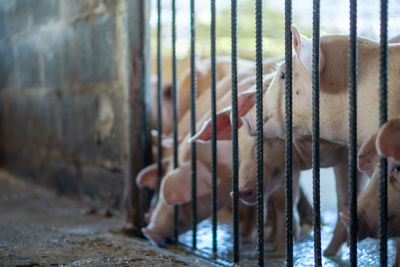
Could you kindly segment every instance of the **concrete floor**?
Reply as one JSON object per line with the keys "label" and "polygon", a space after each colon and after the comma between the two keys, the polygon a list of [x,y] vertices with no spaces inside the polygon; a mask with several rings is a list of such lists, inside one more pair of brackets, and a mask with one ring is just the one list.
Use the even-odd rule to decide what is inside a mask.
{"label": "concrete floor", "polygon": [[147,241],[136,238],[132,238],[122,234],[123,220],[119,214],[113,214],[109,211],[95,208],[94,204],[87,201],[78,201],[59,196],[52,192],[37,186],[23,182],[4,171],[0,169],[0,266],[37,266],[46,265],[102,266],[212,266],[211,264],[196,257],[175,251],[164,250],[151,246]]}
{"label": "concrete floor", "polygon": [[[95,203],[85,200],[79,200],[58,196],[53,192],[25,182],[0,169],[0,266],[38,266],[61,265],[84,266],[214,266],[209,262],[173,248],[163,249],[151,246],[147,241],[129,236],[125,234],[123,220],[120,214],[114,214],[109,210],[102,208],[97,208]],[[218,256],[229,261],[232,259],[232,225],[229,216],[224,215],[218,227]],[[294,249],[295,266],[313,266],[313,246],[312,232],[303,234],[300,242],[295,242]],[[358,266],[379,266],[378,240],[367,239],[358,244]],[[336,219],[335,210],[329,205],[323,212],[322,247],[325,248],[329,242]],[[207,220],[198,225],[198,248],[209,253],[211,249],[211,224]],[[256,250],[254,245],[240,245],[240,266],[257,266]],[[333,258],[323,258],[323,266],[349,266],[349,257],[348,246],[344,246],[339,254]],[[267,266],[284,266],[284,255],[275,255],[270,252],[271,247],[266,244],[265,257]],[[191,245],[191,231],[180,236],[180,242]],[[393,262],[395,253],[393,242],[389,241],[389,263]]]}

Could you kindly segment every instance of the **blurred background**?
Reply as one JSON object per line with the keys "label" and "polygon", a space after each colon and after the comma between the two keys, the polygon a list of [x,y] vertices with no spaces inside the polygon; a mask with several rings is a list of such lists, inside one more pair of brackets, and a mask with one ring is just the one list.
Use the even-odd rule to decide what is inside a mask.
{"label": "blurred background", "polygon": [[[284,54],[284,0],[264,0],[263,5],[263,47],[264,57],[273,57]],[[247,59],[255,59],[255,1],[249,0],[238,0],[238,56]],[[349,2],[345,0],[326,0],[321,2],[321,19],[320,23],[321,35],[328,34],[349,34]],[[176,0],[177,44],[177,57],[180,62],[178,72],[189,66],[188,56],[190,52],[190,1],[184,0]],[[357,27],[358,35],[378,41],[380,29],[380,2],[373,0],[358,1],[358,23]],[[210,57],[210,1],[196,1],[196,52],[199,57]],[[216,35],[217,55],[230,55],[231,48],[230,39],[230,1],[216,1],[217,16],[216,25],[217,30]],[[162,1],[162,47],[164,72],[163,79],[166,82],[170,81],[171,59],[171,1]],[[312,1],[293,1],[293,23],[297,25],[302,33],[311,39],[312,32]],[[400,0],[389,1],[389,38],[400,35]],[[157,0],[151,0],[151,17],[150,21],[151,29],[152,71],[155,75],[157,65],[154,59],[156,52],[157,8]]]}

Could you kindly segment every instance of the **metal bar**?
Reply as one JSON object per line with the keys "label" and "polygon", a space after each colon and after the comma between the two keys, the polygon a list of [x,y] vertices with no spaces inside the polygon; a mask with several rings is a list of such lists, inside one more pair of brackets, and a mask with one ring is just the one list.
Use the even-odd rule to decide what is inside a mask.
{"label": "metal bar", "polygon": [[212,150],[211,154],[212,160],[212,164],[211,168],[212,174],[212,251],[215,255],[217,252],[217,160],[216,127],[216,0],[211,0],[210,6],[211,16],[210,34],[211,46],[210,44],[211,50],[211,107],[212,129],[212,138],[211,142]]}
{"label": "metal bar", "polygon": [[357,0],[350,0],[350,28],[349,51],[349,149],[348,153],[349,155],[349,179],[350,211],[350,262],[351,266],[357,266],[357,86],[358,64],[357,37]]}
{"label": "metal bar", "polygon": [[292,0],[286,0],[285,3],[285,134],[285,177],[286,211],[286,265],[290,267],[293,266],[293,191],[292,155],[292,81],[292,36],[291,32],[292,16]]}
{"label": "metal bar", "polygon": [[124,117],[123,121],[125,136],[123,142],[124,154],[128,155],[123,167],[124,179],[123,202],[127,221],[132,224],[135,231],[140,235],[140,229],[145,225],[144,214],[150,204],[150,192],[139,188],[136,183],[134,178],[140,172],[142,168],[150,164],[152,160],[151,148],[150,125],[151,106],[150,73],[150,51],[149,47],[150,29],[149,21],[150,13],[150,2],[134,0],[127,2],[126,9],[129,19],[123,23],[124,31],[127,37],[125,41],[126,56],[125,69],[127,73],[126,77],[123,81],[124,84],[123,97],[128,100],[124,106]]}
{"label": "metal bar", "polygon": [[[387,120],[388,114],[387,96],[388,76],[388,38],[387,34],[388,24],[388,0],[381,0],[381,10],[380,47],[380,114],[379,123],[381,127]],[[384,158],[380,158],[379,171],[380,171],[379,194],[380,201],[379,202],[379,226],[380,248],[380,262],[381,266],[387,266],[387,160]]]}
{"label": "metal bar", "polygon": [[[172,34],[172,81],[173,103],[173,167],[174,169],[178,168],[178,126],[177,128],[178,122],[178,108],[177,76],[176,53],[176,0],[171,0],[172,18],[172,28],[171,26]],[[178,241],[179,231],[179,210],[177,204],[174,207],[174,239],[176,243]]]}
{"label": "metal bar", "polygon": [[232,89],[231,88],[232,113],[232,174],[233,208],[233,222],[234,244],[234,249],[233,253],[234,259],[234,263],[239,262],[239,224],[238,201],[238,127],[237,122],[238,118],[237,103],[237,0],[231,0],[231,65]]}
{"label": "metal bar", "polygon": [[320,177],[319,146],[319,141],[320,137],[319,132],[319,96],[320,74],[320,60],[319,62],[320,51],[320,0],[313,0],[313,36],[312,41],[313,49],[312,88],[312,156],[313,178],[313,209],[314,243],[314,252],[315,266],[322,266],[321,249],[321,228],[320,205]]}
{"label": "metal bar", "polygon": [[[191,68],[190,66],[191,78],[191,108],[190,106],[191,114],[191,136],[194,136],[196,133],[196,80],[195,43],[195,26],[196,28],[195,19],[195,0],[190,0],[190,11],[191,31],[190,29],[191,37],[191,43],[190,60]],[[192,234],[193,232],[192,241],[192,249],[196,249],[197,243],[197,197],[196,181],[197,177],[196,164],[196,143],[192,141],[191,146],[191,171],[192,193]]]}
{"label": "metal bar", "polygon": [[161,4],[161,0],[157,0],[157,16],[158,20],[157,25],[157,112],[158,120],[157,127],[158,131],[157,142],[157,176],[158,180],[157,193],[157,199],[159,196],[159,192],[162,176],[162,148],[161,144],[162,140],[162,66],[161,59],[162,61],[161,48],[161,8],[162,10]]}
{"label": "metal bar", "polygon": [[264,264],[264,208],[263,183],[263,109],[262,105],[263,89],[263,49],[262,36],[263,25],[262,21],[263,15],[262,4],[262,0],[256,0],[255,10],[256,28],[256,110],[257,132],[257,145],[256,158],[257,166],[256,165],[257,176],[257,243],[258,265],[262,267]]}

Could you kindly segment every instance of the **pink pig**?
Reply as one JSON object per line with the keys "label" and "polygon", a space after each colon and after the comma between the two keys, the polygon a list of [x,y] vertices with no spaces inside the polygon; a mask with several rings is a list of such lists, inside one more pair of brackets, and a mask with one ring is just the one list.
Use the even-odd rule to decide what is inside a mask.
{"label": "pink pig", "polygon": [[[320,137],[325,140],[344,144],[348,144],[348,68],[349,36],[327,35],[321,37],[320,46]],[[379,44],[371,40],[358,38],[358,113],[358,144],[361,144],[378,129],[379,66]],[[293,58],[293,133],[295,140],[310,136],[312,125],[311,121],[312,115],[311,103],[312,95],[312,42],[300,33],[296,26],[292,26],[293,42],[294,53]],[[264,95],[263,117],[264,123],[263,127],[264,137],[284,137],[285,85],[285,66],[283,62],[278,67],[273,81]],[[388,98],[389,104],[389,118],[400,115],[400,63],[400,43],[389,44]],[[241,118],[249,135],[255,135],[256,129],[254,108]]]}
{"label": "pink pig", "polygon": [[[358,157],[358,165],[359,169],[370,173],[373,169],[371,180],[364,192],[360,196],[358,202],[358,240],[362,240],[368,237],[378,238],[378,220],[379,216],[377,216],[379,209],[379,154],[384,157],[388,157],[388,176],[387,180],[388,200],[388,236],[392,238],[396,238],[400,237],[400,215],[398,205],[400,202],[400,119],[393,119],[384,124],[380,130],[366,141],[361,148]],[[348,211],[341,212],[341,218],[345,225],[349,226],[350,217]],[[400,266],[400,242],[396,243],[397,250],[395,262],[393,266]]]}
{"label": "pink pig", "polygon": [[[344,211],[348,205],[348,185],[347,162],[347,150],[346,146],[341,145],[322,140],[320,141],[321,150],[320,158],[322,167],[335,167],[335,172],[337,185],[338,201],[338,212]],[[255,163],[256,147],[256,138],[248,142],[248,137],[244,134],[242,129],[239,130],[239,156],[240,160],[239,173],[239,195],[242,200],[249,204],[255,204],[256,200],[256,167]],[[282,186],[283,182],[285,166],[284,167],[285,158],[284,141],[280,139],[264,139],[264,191],[267,196]],[[300,171],[311,168],[311,138],[307,138],[294,143],[293,155],[294,199],[295,199],[294,206],[296,205],[298,186],[298,179]],[[231,116],[230,109],[226,109],[218,113],[217,118],[219,129],[216,137],[220,140],[231,140]],[[335,255],[346,240],[346,232],[339,220],[336,225],[332,241],[325,252],[325,256],[330,256]],[[238,95],[238,116],[245,114],[248,110],[252,109],[255,103],[255,91],[251,89]],[[194,138],[205,141],[210,139],[210,130],[211,126],[210,121],[206,121],[199,133]],[[359,193],[363,185],[361,172],[359,175]],[[268,87],[270,80],[265,79],[264,90]],[[298,218],[295,208],[294,210],[294,217]],[[298,225],[294,225],[294,230],[298,229]],[[239,121],[239,127],[242,121]],[[246,123],[244,128],[246,131]]]}

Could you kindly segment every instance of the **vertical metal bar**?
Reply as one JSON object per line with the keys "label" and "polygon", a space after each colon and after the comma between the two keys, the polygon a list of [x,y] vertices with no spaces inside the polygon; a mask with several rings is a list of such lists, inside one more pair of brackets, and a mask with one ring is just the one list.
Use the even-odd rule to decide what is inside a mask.
{"label": "vertical metal bar", "polygon": [[[175,0],[171,0],[172,18],[172,81],[173,103],[173,165],[174,169],[178,168],[178,120],[177,113],[178,115],[178,105],[177,82],[177,76],[176,53],[176,7]],[[178,225],[179,217],[179,210],[176,204],[174,207],[174,238],[175,242],[178,242],[179,228],[179,223]]]}
{"label": "vertical metal bar", "polygon": [[158,122],[157,127],[158,131],[157,142],[157,173],[158,181],[157,194],[157,198],[159,197],[159,193],[160,185],[162,177],[162,145],[161,147],[162,137],[162,65],[161,60],[162,62],[161,47],[161,8],[162,10],[161,4],[161,0],[157,0],[157,12],[158,16],[157,29],[157,79],[157,112]]}
{"label": "vertical metal bar", "polygon": [[124,141],[123,148],[127,158],[124,164],[124,185],[123,196],[124,208],[127,221],[132,224],[135,230],[139,233],[141,228],[145,225],[144,214],[150,204],[150,195],[148,191],[138,188],[134,178],[140,171],[144,167],[150,164],[152,159],[151,150],[150,125],[151,106],[150,73],[150,52],[149,45],[150,29],[149,25],[150,7],[150,2],[134,0],[127,2],[126,9],[129,18],[123,24],[125,28],[124,33],[127,37],[124,49],[126,49],[126,60],[125,65],[126,75],[123,75],[124,88],[123,92],[126,105],[123,106],[124,112]]}
{"label": "vertical metal bar", "polygon": [[234,249],[233,254],[235,263],[239,262],[239,224],[238,201],[238,127],[237,122],[238,118],[237,103],[237,0],[231,0],[231,63],[232,87],[231,91],[232,109],[232,166],[232,172],[233,210],[233,221],[234,243]]}
{"label": "vertical metal bar", "polygon": [[291,32],[292,16],[292,0],[286,0],[285,3],[285,177],[286,211],[286,265],[290,267],[293,266],[293,193],[292,152],[292,36]]}
{"label": "vertical metal bar", "polygon": [[351,266],[357,266],[357,86],[358,64],[357,37],[357,0],[350,0],[350,28],[349,51],[349,149],[348,153],[349,155],[349,184],[350,206],[350,262]]}
{"label": "vertical metal bar", "polygon": [[[387,98],[388,74],[388,42],[387,38],[388,20],[388,0],[381,0],[381,9],[380,48],[380,118],[379,122],[381,127],[387,120],[388,114]],[[380,247],[380,262],[381,266],[387,266],[387,160],[384,158],[380,158],[379,168],[380,172],[379,195],[380,199],[379,208],[379,225]]]}
{"label": "vertical metal bar", "polygon": [[[191,114],[191,136],[194,136],[196,133],[196,78],[195,45],[195,29],[196,25],[195,20],[195,0],[191,0],[190,4],[191,38],[191,56],[190,60],[191,66],[191,108],[190,106]],[[196,249],[197,243],[197,203],[196,174],[197,174],[196,167],[196,143],[192,141],[191,146],[191,171],[192,193],[192,249]]]}
{"label": "vertical metal bar", "polygon": [[212,159],[212,164],[211,168],[212,172],[212,250],[215,256],[217,252],[217,157],[216,134],[216,74],[216,0],[211,0],[210,4],[211,14],[210,37],[211,43],[210,48],[211,46],[211,107],[212,129],[212,139],[211,141],[212,151],[211,155]]}
{"label": "vertical metal bar", "polygon": [[263,215],[264,207],[263,184],[263,109],[262,105],[263,89],[263,50],[262,35],[263,25],[262,21],[263,15],[262,4],[262,0],[256,0],[255,12],[256,26],[256,109],[257,131],[257,145],[256,158],[257,164],[256,168],[257,172],[257,238],[258,264],[260,267],[264,266],[264,213]]}
{"label": "vertical metal bar", "polygon": [[320,52],[320,0],[313,0],[313,36],[312,41],[313,49],[312,88],[312,156],[313,178],[313,204],[314,210],[313,214],[314,236],[314,252],[315,266],[322,266],[321,249],[321,228],[320,205],[320,173],[319,150],[319,141],[320,137],[319,132],[319,96],[320,74],[320,59],[319,61]]}

